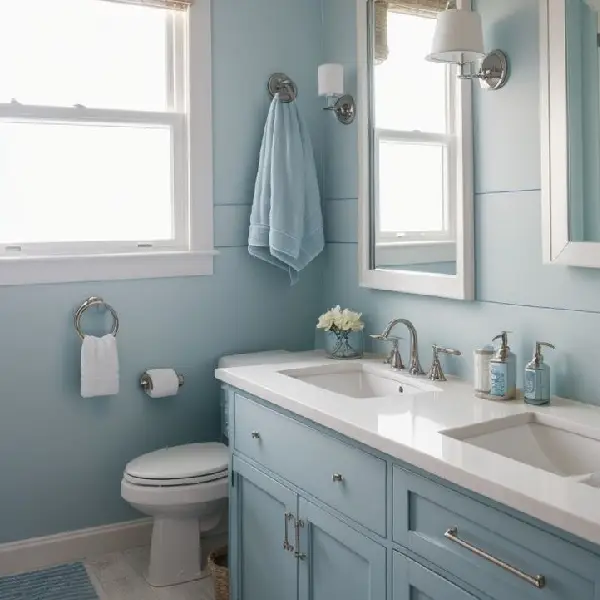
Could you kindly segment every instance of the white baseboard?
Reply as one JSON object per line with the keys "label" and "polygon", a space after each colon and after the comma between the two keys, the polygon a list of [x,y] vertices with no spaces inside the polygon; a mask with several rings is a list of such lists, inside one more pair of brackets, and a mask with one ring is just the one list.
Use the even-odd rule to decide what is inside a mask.
{"label": "white baseboard", "polygon": [[62,533],[45,537],[32,538],[15,542],[0,544],[0,576],[35,570],[58,564],[80,560],[84,558],[146,545],[150,544],[152,525],[152,518],[143,518],[138,520]]}

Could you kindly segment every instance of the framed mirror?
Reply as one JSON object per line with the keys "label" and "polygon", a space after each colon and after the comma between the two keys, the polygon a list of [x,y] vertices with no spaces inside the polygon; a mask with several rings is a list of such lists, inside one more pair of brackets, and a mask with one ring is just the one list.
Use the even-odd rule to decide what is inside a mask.
{"label": "framed mirror", "polygon": [[542,203],[543,253],[545,262],[585,267],[600,268],[600,11],[600,0],[541,0],[541,43],[542,169]]}
{"label": "framed mirror", "polygon": [[[473,172],[471,83],[457,78],[456,66],[426,62],[425,57],[430,51],[438,12],[446,8],[447,0],[358,0],[359,162],[359,254],[360,284],[365,287],[461,299],[472,299],[474,295],[473,254]],[[469,0],[457,0],[458,8],[470,6]]]}

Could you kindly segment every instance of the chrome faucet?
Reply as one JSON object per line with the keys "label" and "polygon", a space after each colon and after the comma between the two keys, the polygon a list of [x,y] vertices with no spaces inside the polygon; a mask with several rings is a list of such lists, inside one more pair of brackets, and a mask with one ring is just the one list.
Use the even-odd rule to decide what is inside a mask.
{"label": "chrome faucet", "polygon": [[406,326],[410,334],[410,362],[408,368],[408,372],[412,375],[424,375],[425,373],[420,363],[418,353],[418,341],[417,332],[413,324],[408,319],[395,319],[389,322],[381,336],[382,339],[387,339],[395,325],[402,324]]}

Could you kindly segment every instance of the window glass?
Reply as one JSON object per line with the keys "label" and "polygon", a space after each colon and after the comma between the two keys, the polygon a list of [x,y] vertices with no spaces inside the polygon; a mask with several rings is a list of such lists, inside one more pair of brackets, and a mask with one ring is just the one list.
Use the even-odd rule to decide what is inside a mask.
{"label": "window glass", "polygon": [[156,126],[81,126],[77,124],[0,123],[0,244],[21,243],[166,240],[174,237],[174,227],[171,182],[171,128]]}
{"label": "window glass", "polygon": [[446,102],[447,70],[438,64],[425,61],[424,58],[430,51],[436,20],[432,19],[388,11],[388,27],[387,40],[389,51],[388,59],[374,67],[374,91],[376,128],[408,131],[417,130],[428,132],[444,133],[447,129]]}
{"label": "window glass", "polygon": [[441,200],[444,196],[444,178],[445,150],[443,146],[435,145],[413,144],[390,141],[381,141],[379,145],[379,201],[378,212],[379,228],[382,233],[398,232],[435,232],[443,231],[445,226],[444,206]]}
{"label": "window glass", "polygon": [[97,108],[164,111],[167,107],[167,44],[167,22],[169,11],[95,0],[0,0],[0,88],[0,102],[5,103],[15,99],[22,104],[57,106],[72,106],[76,104]]}

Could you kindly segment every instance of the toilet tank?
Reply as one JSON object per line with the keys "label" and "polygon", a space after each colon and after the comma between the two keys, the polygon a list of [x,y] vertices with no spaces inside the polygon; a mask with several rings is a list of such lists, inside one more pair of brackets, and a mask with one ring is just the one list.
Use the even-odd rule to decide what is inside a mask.
{"label": "toilet tank", "polygon": [[[270,364],[280,362],[287,362],[287,358],[288,352],[284,350],[277,350],[273,351],[266,351],[247,354],[240,354],[225,356],[221,357],[218,362],[218,368],[231,368],[245,366]],[[229,441],[229,414],[228,410],[229,402],[229,392],[227,386],[222,385],[220,392],[221,435],[221,441],[227,445]]]}

